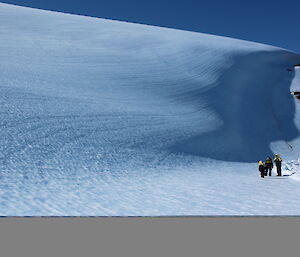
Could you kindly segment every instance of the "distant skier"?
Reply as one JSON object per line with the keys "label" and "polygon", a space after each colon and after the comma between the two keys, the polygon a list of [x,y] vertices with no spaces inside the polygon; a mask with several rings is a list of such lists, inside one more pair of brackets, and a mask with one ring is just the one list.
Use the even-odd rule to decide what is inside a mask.
{"label": "distant skier", "polygon": [[269,172],[269,176],[271,176],[272,171],[273,167],[273,163],[272,158],[268,157],[265,162],[266,170],[266,175],[265,173],[266,177],[268,174],[268,170]]}
{"label": "distant skier", "polygon": [[262,178],[264,178],[265,174],[265,170],[266,168],[264,163],[260,160],[258,164],[258,168]]}
{"label": "distant skier", "polygon": [[274,160],[275,165],[276,163],[277,172],[277,176],[281,176],[282,175],[281,173],[281,169],[282,159],[279,154],[276,154]]}

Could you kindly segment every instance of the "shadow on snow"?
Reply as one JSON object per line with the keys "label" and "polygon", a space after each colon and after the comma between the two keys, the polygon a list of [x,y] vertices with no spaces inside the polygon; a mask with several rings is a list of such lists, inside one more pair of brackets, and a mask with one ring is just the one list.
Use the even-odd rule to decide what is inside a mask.
{"label": "shadow on snow", "polygon": [[[202,95],[210,103],[210,107],[218,116],[223,121],[223,125],[216,130],[203,134],[197,135],[170,147],[172,152],[189,154],[227,161],[248,162],[255,162],[268,156],[273,156],[270,146],[271,142],[279,140],[289,141],[297,137],[299,133],[293,121],[295,110],[295,106],[293,98],[290,94],[290,86],[295,74],[294,70],[287,72],[287,66],[292,65],[292,62],[299,61],[299,56],[282,51],[276,52],[260,52],[240,57],[235,62],[235,64],[222,74],[212,89]],[[201,94],[201,90],[193,92],[192,101],[197,101],[197,96]],[[284,61],[278,62],[281,57]]]}

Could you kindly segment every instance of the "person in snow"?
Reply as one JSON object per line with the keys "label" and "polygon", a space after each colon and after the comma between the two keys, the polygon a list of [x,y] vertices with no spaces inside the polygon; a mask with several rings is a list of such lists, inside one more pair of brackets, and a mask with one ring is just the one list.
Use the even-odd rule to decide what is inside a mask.
{"label": "person in snow", "polygon": [[269,171],[269,175],[270,177],[272,172],[273,166],[273,162],[271,157],[268,157],[265,162],[266,170],[266,175],[265,173],[266,177],[268,175],[268,171]]}
{"label": "person in snow", "polygon": [[281,173],[281,169],[282,159],[279,154],[276,154],[274,160],[275,165],[276,163],[277,172],[277,176],[281,176],[282,175]]}
{"label": "person in snow", "polygon": [[260,160],[258,164],[258,168],[262,178],[264,178],[265,174],[265,170],[266,168],[264,163]]}

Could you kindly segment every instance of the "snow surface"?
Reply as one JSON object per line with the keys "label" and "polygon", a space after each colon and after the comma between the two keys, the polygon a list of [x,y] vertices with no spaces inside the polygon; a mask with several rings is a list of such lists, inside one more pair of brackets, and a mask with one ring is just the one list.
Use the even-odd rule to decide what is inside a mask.
{"label": "snow surface", "polygon": [[300,56],[287,50],[256,43],[204,34],[32,9],[0,3],[0,216],[49,215],[227,215],[300,215],[300,174],[278,179],[260,179],[257,168],[257,161],[279,152],[284,160],[285,173],[299,169],[300,125],[300,102],[290,94],[290,89],[300,89],[300,69],[292,66],[300,61]]}

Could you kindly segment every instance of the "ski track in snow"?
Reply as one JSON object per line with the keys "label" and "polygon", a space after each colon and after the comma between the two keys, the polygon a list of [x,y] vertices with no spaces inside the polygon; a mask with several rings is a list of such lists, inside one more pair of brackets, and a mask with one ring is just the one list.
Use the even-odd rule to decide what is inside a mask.
{"label": "ski track in snow", "polygon": [[[300,91],[300,72],[298,67],[289,73],[286,69],[300,62],[300,56],[280,48],[244,41],[198,33],[57,13],[14,6],[0,3],[0,212],[2,216],[36,216],[51,215],[83,216],[206,215],[300,215],[299,192],[300,172],[298,162],[299,156],[300,102],[289,94],[290,89]],[[280,179],[260,179],[257,168],[257,161],[275,153],[280,152],[285,161],[284,173],[296,171],[293,176]]]}

